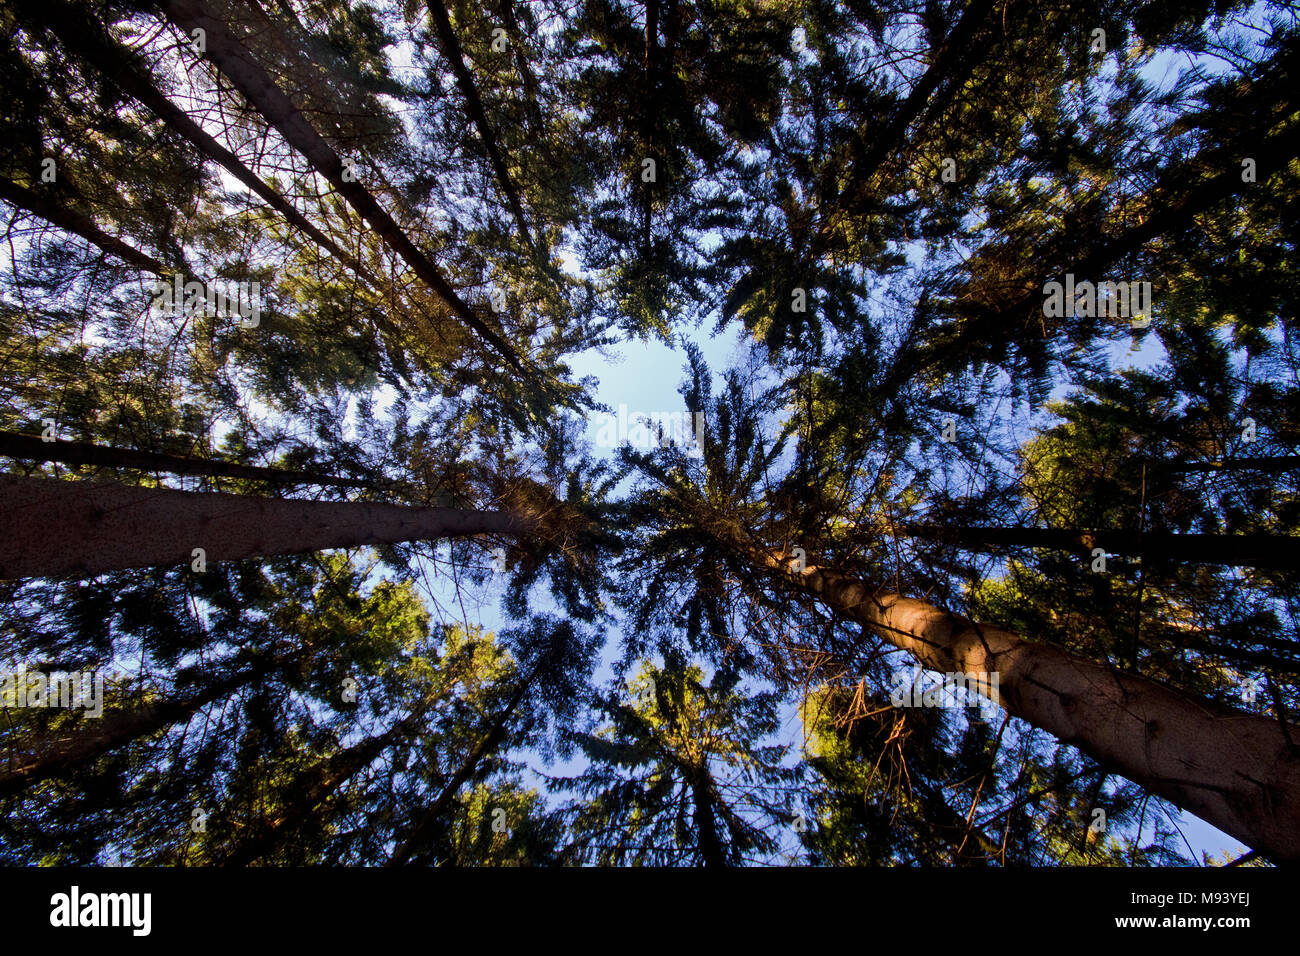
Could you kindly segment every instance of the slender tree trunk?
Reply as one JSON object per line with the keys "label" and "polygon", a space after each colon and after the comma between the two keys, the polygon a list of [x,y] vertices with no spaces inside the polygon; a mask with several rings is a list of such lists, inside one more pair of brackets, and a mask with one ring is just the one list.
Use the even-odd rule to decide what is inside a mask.
{"label": "slender tree trunk", "polygon": [[162,274],[166,269],[161,262],[137,250],[125,242],[101,230],[90,218],[43,195],[4,178],[0,178],[0,198],[17,208],[22,209],[69,233],[79,236],[100,249],[138,268],[156,274]]}
{"label": "slender tree trunk", "polygon": [[[995,6],[994,0],[975,0],[963,13],[933,57],[929,66],[882,130],[869,130],[870,140],[864,144],[865,137],[855,139],[853,159],[848,165],[851,182],[844,190],[844,198],[848,201],[859,199],[874,174],[891,154],[903,145],[908,127],[932,105],[929,100],[941,83],[946,81],[948,93],[944,101],[959,89],[969,71],[969,65],[963,66],[963,60],[968,58],[972,39]],[[822,230],[822,238],[828,237],[832,227],[828,219]]]}
{"label": "slender tree trunk", "polygon": [[414,853],[426,844],[462,786],[469,780],[484,757],[495,751],[504,739],[508,721],[524,697],[527,690],[541,665],[540,661],[521,683],[507,705],[497,717],[489,731],[468,754],[460,767],[427,810],[423,814],[405,841],[397,847],[386,866],[393,867],[405,865]]}
{"label": "slender tree trunk", "polygon": [[924,819],[938,837],[951,847],[953,864],[987,863],[1001,862],[1006,866],[1003,849],[1000,844],[954,809],[942,795],[919,778],[912,778],[908,785],[922,806]]}
{"label": "slender tree trunk", "polygon": [[403,719],[381,735],[369,738],[330,756],[299,775],[288,789],[289,803],[254,834],[239,843],[219,861],[223,866],[246,866],[276,849],[283,839],[291,837],[307,817],[344,783],[372,763],[400,736],[410,733],[418,728],[420,718],[414,715]]}
{"label": "slender tree trunk", "polygon": [[[1150,192],[1152,213],[1142,221],[1098,246],[1094,252],[1080,260],[1072,271],[1081,280],[1101,273],[1113,264],[1157,237],[1165,235],[1190,223],[1193,218],[1237,193],[1243,186],[1239,157],[1250,156],[1257,160],[1261,176],[1286,167],[1300,152],[1300,129],[1293,126],[1275,134],[1249,136],[1243,141],[1196,156],[1193,169],[1224,169],[1221,173],[1207,180],[1188,184],[1176,183],[1174,188],[1157,189]],[[1041,284],[1033,292],[1035,298],[1041,298]]]}
{"label": "slender tree trunk", "polygon": [[991,550],[1009,547],[1029,547],[1073,552],[1090,559],[1094,549],[1101,548],[1108,553],[1182,563],[1239,566],[1284,570],[1300,569],[1300,537],[1265,534],[1226,535],[1210,534],[1175,534],[1111,530],[1076,530],[971,526],[938,526],[908,525],[905,530],[912,536],[952,543],[971,550]]}
{"label": "slender tree trunk", "polygon": [[102,26],[85,17],[78,8],[62,0],[13,0],[13,7],[26,21],[48,29],[67,50],[89,63],[123,90],[148,108],[172,129],[196,147],[203,156],[221,166],[318,245],[342,262],[377,289],[382,288],[380,281],[308,220],[286,199],[254,173],[233,153],[224,147],[156,88],[151,80],[132,63],[129,52],[106,34]]}
{"label": "slender tree trunk", "polygon": [[87,718],[81,722],[73,733],[62,731],[29,744],[23,753],[7,753],[0,755],[0,798],[19,792],[44,779],[60,776],[136,739],[188,719],[201,708],[269,672],[281,663],[273,656],[182,697],[142,703],[128,710],[107,712],[100,718]]}
{"label": "slender tree trunk", "polygon": [[47,441],[35,436],[0,431],[0,455],[17,459],[180,474],[215,476],[273,482],[290,485],[313,484],[378,490],[373,482],[338,477],[307,471],[292,471],[213,460],[199,459],[71,441]]}
{"label": "slender tree trunk", "polygon": [[680,31],[678,0],[666,0],[666,12],[664,30],[663,60],[670,75],[675,69],[675,59],[677,43]]}
{"label": "slender tree trunk", "polygon": [[711,799],[706,773],[697,772],[692,775],[690,785],[695,813],[695,821],[699,836],[699,847],[705,868],[722,868],[726,866],[726,860],[717,826],[717,819]]}
{"label": "slender tree trunk", "polygon": [[[1107,270],[1157,237],[1188,226],[1194,218],[1227,199],[1243,186],[1239,159],[1228,160],[1224,154],[1231,150],[1232,157],[1255,157],[1261,170],[1283,168],[1300,154],[1300,127],[1292,126],[1273,135],[1252,137],[1227,149],[1207,150],[1188,163],[1195,168],[1226,170],[1204,182],[1187,185],[1177,181],[1151,192],[1153,213],[1144,220],[1101,241],[1097,247],[1068,266],[1078,281],[1103,278]],[[1005,340],[1005,330],[1031,315],[1035,326],[1042,322],[1043,281],[1052,275],[1047,269],[1063,269],[1062,265],[1040,266],[1036,273],[1000,285],[996,306],[974,299],[970,308],[963,310],[961,327],[949,340],[925,349],[919,362],[911,367],[911,373],[943,367],[951,357],[966,355],[974,342]],[[966,290],[959,288],[953,295],[958,302]]]}
{"label": "slender tree trunk", "polygon": [[509,33],[515,64],[523,83],[525,99],[525,104],[534,137],[541,137],[546,127],[539,105],[541,92],[540,86],[530,65],[522,42],[523,35],[514,13],[512,0],[498,0],[497,6]]}
{"label": "slender tree trunk", "polygon": [[[642,106],[643,124],[643,136],[647,153],[657,164],[655,128],[655,115],[657,111],[658,67],[659,0],[645,0],[645,30],[643,72],[646,90]],[[651,251],[652,223],[651,183],[643,183],[643,213],[642,231],[643,255],[648,257]],[[656,183],[660,172],[656,167],[655,174]]]}
{"label": "slender tree trunk", "polygon": [[868,627],[890,643],[907,652],[927,669],[948,673],[999,674],[999,703],[1010,713],[1070,744],[1157,796],[1161,796],[1280,862],[1300,862],[1300,759],[1276,721],[1189,696],[1158,683],[1068,653],[1052,645],[1032,643],[999,628],[982,625],[923,602],[882,590],[833,569],[809,566],[798,572],[790,555],[748,549],[750,558],[846,618]]}
{"label": "slender tree trunk", "polygon": [[184,564],[193,567],[198,558],[193,549],[203,548],[203,560],[230,560],[340,548],[491,533],[518,535],[536,532],[539,523],[530,515],[440,508],[416,508],[373,502],[322,502],[180,491],[105,483],[0,475],[0,578],[73,575],[87,577],[115,569]]}
{"label": "slender tree trunk", "polygon": [[310,163],[448,307],[520,373],[524,371],[516,352],[465,303],[424,253],[412,241],[356,177],[346,179],[343,161],[221,20],[211,14],[200,0],[161,0],[168,17],[185,31],[205,30],[206,55],[248,101],[284,139]]}
{"label": "slender tree trunk", "polygon": [[[1106,272],[1154,239],[1190,226],[1197,216],[1223,202],[1243,188],[1240,163],[1242,156],[1256,159],[1261,180],[1271,171],[1282,170],[1300,154],[1300,127],[1290,125],[1278,132],[1271,132],[1293,108],[1293,92],[1286,86],[1258,81],[1234,105],[1243,112],[1270,118],[1237,140],[1222,147],[1210,147],[1166,173],[1148,194],[1150,215],[1102,239],[1078,256],[1049,246],[1042,249],[1031,274],[998,285],[996,302],[969,295],[969,287],[960,287],[951,292],[959,328],[944,341],[922,348],[910,368],[914,374],[946,367],[951,361],[963,361],[974,343],[1006,341],[1006,329],[1042,326],[1043,281],[1068,269],[1079,281],[1105,278]],[[1272,76],[1290,76],[1297,60],[1293,52],[1270,62]],[[1091,228],[1077,228],[1077,223],[1066,223],[1065,233],[1091,234]],[[1201,179],[1201,170],[1222,170],[1217,175]]]}
{"label": "slender tree trunk", "polygon": [[1226,459],[1218,462],[1202,462],[1180,465],[1170,465],[1167,470],[1173,472],[1207,472],[1245,470],[1251,470],[1268,472],[1296,470],[1300,468],[1300,457],[1292,456],[1271,456],[1269,457],[1250,457]]}
{"label": "slender tree trunk", "polygon": [[496,177],[525,243],[532,248],[533,241],[518,194],[512,182],[495,136],[489,123],[469,69],[465,65],[462,50],[452,26],[448,12],[441,0],[428,0],[427,6],[444,54],[450,65],[467,107],[470,116],[483,142]]}

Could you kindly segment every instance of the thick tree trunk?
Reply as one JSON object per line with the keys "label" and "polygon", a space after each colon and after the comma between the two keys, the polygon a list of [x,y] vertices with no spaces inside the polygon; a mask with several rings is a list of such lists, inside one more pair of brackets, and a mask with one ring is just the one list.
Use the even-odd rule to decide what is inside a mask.
{"label": "thick tree trunk", "polygon": [[22,209],[69,233],[79,236],[105,252],[113,255],[131,265],[154,274],[162,274],[165,269],[162,263],[103,231],[90,218],[47,197],[4,178],[0,178],[0,198],[17,208]]}
{"label": "thick tree trunk", "polygon": [[483,142],[496,177],[525,243],[531,248],[533,241],[519,197],[512,181],[469,70],[465,65],[462,51],[445,6],[440,0],[430,0],[426,3],[441,46],[466,103],[467,110]]}
{"label": "thick tree trunk", "polygon": [[1090,559],[1093,549],[1102,548],[1108,553],[1178,563],[1225,565],[1287,570],[1300,569],[1300,537],[1265,534],[1228,535],[1206,534],[1174,534],[1113,530],[1077,530],[972,526],[938,526],[908,525],[905,530],[911,536],[952,543],[973,550],[990,550],[1008,547],[1025,547],[1069,551]]}
{"label": "thick tree trunk", "polygon": [[73,575],[87,577],[115,569],[193,563],[195,548],[204,548],[204,560],[230,560],[340,548],[491,533],[518,535],[536,531],[539,523],[529,515],[439,508],[416,508],[372,502],[321,502],[181,491],[104,483],[0,475],[0,578]]}
{"label": "thick tree trunk", "polygon": [[289,485],[314,484],[375,490],[375,484],[364,480],[343,478],[311,472],[300,472],[211,460],[187,458],[179,456],[79,442],[57,441],[48,442],[39,437],[0,431],[0,455],[17,459],[75,464],[166,473],[226,477],[273,482]]}
{"label": "thick tree trunk", "polygon": [[751,550],[750,557],[846,618],[865,625],[933,671],[999,675],[999,702],[1007,711],[1075,747],[1154,794],[1165,798],[1279,862],[1300,862],[1300,755],[1289,745],[1277,721],[1188,696],[1164,685],[1068,653],[1052,645],[1032,643],[999,628],[984,626],[921,601],[873,588],[860,580],[828,568],[809,566],[798,572],[791,556]]}
{"label": "thick tree trunk", "polygon": [[464,322],[495,349],[517,372],[524,373],[516,352],[464,302],[431,261],[413,242],[359,181],[345,178],[343,161],[219,18],[212,15],[199,0],[163,0],[162,5],[168,17],[185,31],[205,30],[206,55],[274,129],[313,166],[420,278]]}

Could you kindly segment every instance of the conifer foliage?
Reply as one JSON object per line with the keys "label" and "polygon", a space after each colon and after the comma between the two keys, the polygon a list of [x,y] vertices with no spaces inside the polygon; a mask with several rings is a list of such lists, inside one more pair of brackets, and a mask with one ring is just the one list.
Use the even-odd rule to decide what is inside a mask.
{"label": "conifer foliage", "polygon": [[[1188,865],[1208,860],[1182,833],[1187,813],[1215,826],[1253,864],[1300,862],[1300,329],[1300,16],[1293,4],[1236,0],[582,0],[11,0],[0,7],[0,205],[8,247],[0,276],[0,864],[267,866]],[[611,448],[597,426],[623,370],[581,375],[594,361],[651,344],[675,353],[679,402],[642,436]]]}

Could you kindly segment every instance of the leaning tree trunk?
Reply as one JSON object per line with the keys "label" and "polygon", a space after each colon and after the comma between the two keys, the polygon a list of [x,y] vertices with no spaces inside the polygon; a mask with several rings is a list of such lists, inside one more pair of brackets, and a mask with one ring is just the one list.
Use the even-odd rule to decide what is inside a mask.
{"label": "leaning tree trunk", "polygon": [[27,22],[49,29],[68,50],[91,64],[114,83],[145,106],[198,149],[204,157],[216,162],[322,248],[352,268],[375,288],[382,288],[382,283],[315,226],[279,193],[254,174],[236,155],[228,150],[157,89],[150,78],[132,62],[131,54],[109,35],[103,26],[86,17],[82,8],[62,0],[14,0],[15,11]]}
{"label": "leaning tree trunk", "polygon": [[495,751],[504,739],[509,719],[523,699],[542,662],[539,662],[521,683],[507,705],[497,717],[489,731],[474,747],[428,809],[423,813],[407,838],[394,852],[385,866],[393,867],[405,865],[414,853],[426,843],[462,786],[469,780],[480,763],[487,755]]}
{"label": "leaning tree trunk", "polygon": [[[913,87],[908,96],[889,119],[883,129],[873,130],[869,139],[855,139],[853,160],[847,169],[848,181],[843,191],[850,199],[859,196],[880,167],[906,143],[906,131],[926,113],[937,114],[961,88],[975,65],[971,55],[974,38],[997,5],[991,0],[975,0],[964,11],[942,42],[933,50],[929,66]],[[830,224],[823,227],[822,236],[828,235]],[[937,90],[940,94],[931,101]]]}
{"label": "leaning tree trunk", "polygon": [[1275,570],[1294,570],[1300,567],[1300,537],[1270,534],[1178,534],[1121,530],[1077,530],[1022,527],[912,525],[904,529],[910,536],[954,544],[969,550],[986,551],[1008,547],[1028,547],[1072,552],[1089,559],[1095,547],[1117,555],[1177,563],[1251,567]]}
{"label": "leaning tree trunk", "polygon": [[952,862],[957,865],[998,861],[1005,865],[1016,865],[1019,861],[1013,860],[1008,864],[1004,847],[954,809],[941,794],[918,780],[912,780],[911,785],[936,836],[951,847]]}
{"label": "leaning tree trunk", "polygon": [[194,458],[80,442],[56,440],[51,441],[32,435],[0,431],[0,455],[17,459],[180,474],[238,478],[292,485],[313,484],[379,490],[377,482],[335,476],[309,471],[294,471],[208,459]]}
{"label": "leaning tree trunk", "polygon": [[371,228],[454,313],[481,338],[490,344],[514,370],[523,374],[523,367],[515,350],[464,301],[431,260],[414,243],[355,176],[345,176],[344,162],[221,19],[211,14],[200,0],[166,0],[161,4],[168,18],[187,32],[197,29],[205,30],[206,56],[258,112],[343,197]]}
{"label": "leaning tree trunk", "polygon": [[481,138],[500,187],[506,199],[524,242],[528,247],[533,248],[533,239],[516,189],[511,179],[499,145],[487,117],[472,76],[464,62],[463,53],[443,0],[429,0],[426,4],[445,57],[451,68],[466,104],[466,108]]}
{"label": "leaning tree trunk", "polygon": [[244,669],[206,685],[184,696],[143,702],[126,710],[110,712],[97,720],[85,720],[72,733],[65,729],[24,745],[23,752],[9,752],[0,758],[0,798],[17,793],[42,780],[64,775],[127,743],[190,718],[201,708],[229,694],[281,665],[284,661],[275,657],[267,657]]}
{"label": "leaning tree trunk", "polygon": [[98,248],[138,268],[156,274],[161,274],[166,270],[162,263],[99,228],[89,217],[42,194],[0,176],[0,199],[17,208],[27,211],[61,229],[84,239]]}
{"label": "leaning tree trunk", "polygon": [[1274,471],[1289,471],[1300,470],[1300,456],[1268,456],[1266,457],[1253,457],[1231,458],[1219,461],[1199,462],[1187,464],[1172,464],[1165,466],[1168,471],[1176,473],[1248,470],[1269,472]]}
{"label": "leaning tree trunk", "polygon": [[538,521],[528,514],[439,508],[417,508],[374,502],[322,502],[181,491],[106,483],[0,475],[0,579],[72,575],[86,577],[117,569],[187,564],[199,572],[207,560],[231,560],[380,544],[494,533],[516,535],[538,531]]}
{"label": "leaning tree trunk", "polygon": [[407,716],[381,735],[368,738],[317,763],[295,778],[288,790],[289,799],[286,805],[253,835],[237,843],[219,862],[226,866],[245,866],[272,852],[286,838],[292,839],[302,822],[342,785],[372,763],[400,736],[412,733],[419,728],[423,714]]}
{"label": "leaning tree trunk", "polygon": [[1151,793],[1167,799],[1277,861],[1300,862],[1300,757],[1277,721],[1190,696],[1146,678],[1119,671],[1048,644],[1034,643],[999,628],[982,625],[925,602],[882,590],[837,570],[809,565],[800,570],[791,555],[749,549],[749,557],[846,618],[867,626],[888,642],[912,655],[924,668],[947,673],[998,674],[1000,705],[1012,714],[1074,746]]}

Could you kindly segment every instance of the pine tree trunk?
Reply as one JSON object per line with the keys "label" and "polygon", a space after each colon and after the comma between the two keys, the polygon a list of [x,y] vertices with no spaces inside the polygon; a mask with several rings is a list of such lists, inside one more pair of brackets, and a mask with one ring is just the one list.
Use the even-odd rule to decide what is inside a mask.
{"label": "pine tree trunk", "polygon": [[[539,108],[541,89],[526,55],[523,43],[523,34],[513,10],[512,0],[498,0],[497,7],[511,39],[511,46],[516,69],[522,79],[524,90],[525,108],[532,128],[531,132],[534,137],[541,137],[547,126]],[[539,144],[539,148],[544,150],[545,146]]]}
{"label": "pine tree trunk", "polygon": [[535,532],[539,524],[531,515],[441,508],[416,508],[373,502],[322,502],[182,491],[115,484],[0,475],[0,578],[71,576],[87,577],[117,569],[154,566],[195,565],[199,557],[193,550],[203,548],[203,561],[228,560],[491,533],[517,535]]}
{"label": "pine tree trunk", "polygon": [[148,108],[173,130],[187,140],[206,158],[220,165],[323,249],[348,266],[378,290],[381,282],[368,272],[278,193],[164,95],[130,61],[128,52],[108,36],[100,25],[88,20],[79,9],[63,0],[13,0],[13,7],[25,20],[50,30],[65,48],[91,65],[123,90]]}
{"label": "pine tree trunk", "polygon": [[43,195],[4,178],[0,178],[0,198],[16,208],[24,210],[67,232],[79,236],[98,248],[133,266],[154,274],[162,274],[165,268],[161,262],[137,250],[125,242],[99,229],[90,218]]}
{"label": "pine tree trunk", "polygon": [[909,782],[924,810],[925,819],[930,823],[935,834],[952,848],[952,864],[962,865],[1001,862],[1005,865],[1014,865],[1016,861],[1007,862],[1002,847],[982,830],[971,823],[954,809],[942,795],[918,779],[914,779]]}
{"label": "pine tree trunk", "polygon": [[750,557],[842,616],[868,627],[888,642],[912,655],[924,668],[945,673],[998,674],[1000,705],[1012,714],[1070,744],[1152,793],[1167,799],[1279,862],[1300,862],[1300,755],[1289,745],[1277,721],[1191,697],[1156,682],[1073,655],[1051,645],[1027,641],[999,628],[981,625],[921,601],[874,588],[852,576],[810,565],[798,572],[790,556],[751,550]]}
{"label": "pine tree trunk", "polygon": [[[1187,228],[1199,215],[1231,197],[1243,185],[1238,157],[1248,156],[1257,160],[1260,169],[1282,170],[1300,154],[1300,127],[1292,126],[1270,135],[1249,135],[1230,147],[1232,159],[1225,156],[1225,148],[1208,148],[1188,162],[1170,182],[1160,182],[1149,194],[1152,214],[1134,225],[1101,240],[1092,250],[1071,263],[1067,258],[1068,270],[1080,279],[1102,276],[1119,261],[1140,251],[1151,240]],[[1028,315],[1037,327],[1042,321],[1043,282],[1056,270],[1067,272],[1066,266],[1037,262],[1036,273],[999,284],[999,295],[995,305],[971,297],[971,306],[960,311],[961,326],[947,340],[926,349],[918,362],[910,368],[911,374],[947,367],[949,361],[963,361],[974,343],[1005,341],[1007,328],[1022,327]],[[1217,176],[1189,185],[1182,181],[1187,169],[1224,169]],[[959,303],[967,290],[958,288],[953,299]]]}
{"label": "pine tree trunk", "polygon": [[724,868],[727,864],[717,826],[717,820],[710,794],[707,774],[702,771],[692,775],[690,782],[695,820],[698,833],[699,847],[704,866],[710,868]]}
{"label": "pine tree trunk", "polygon": [[[942,45],[936,50],[929,66],[883,129],[870,129],[869,141],[860,136],[853,141],[854,153],[848,167],[850,179],[843,191],[845,201],[858,200],[870,185],[872,177],[890,156],[904,145],[908,128],[929,109],[937,111],[943,107],[944,102],[932,104],[929,99],[941,83],[947,82],[946,93],[942,98],[945,102],[959,90],[970,71],[971,41],[995,6],[992,0],[974,0],[949,32]],[[833,230],[833,222],[828,218],[823,225],[819,238],[825,241]]]}
{"label": "pine tree trunk", "polygon": [[168,17],[185,31],[205,30],[206,55],[274,129],[312,165],[441,300],[482,339],[490,344],[515,370],[523,374],[523,368],[514,350],[473,312],[431,262],[356,178],[345,178],[343,161],[219,18],[214,17],[199,0],[164,0],[162,5]]}
{"label": "pine tree trunk", "polygon": [[68,441],[47,441],[40,437],[0,431],[0,455],[17,459],[178,474],[236,478],[272,482],[289,485],[312,484],[378,490],[375,483],[359,479],[351,479],[304,471],[292,471],[213,460],[189,458],[167,454]]}
{"label": "pine tree trunk", "polygon": [[462,51],[445,6],[440,0],[428,0],[427,6],[444,54],[465,100],[468,112],[483,142],[496,177],[525,243],[531,248],[533,241],[520,200],[510,177],[495,136],[489,123],[469,69],[465,65]]}
{"label": "pine tree trunk", "polygon": [[910,536],[952,543],[971,550],[990,550],[1008,547],[1029,547],[1073,552],[1090,559],[1094,548],[1102,548],[1108,553],[1178,563],[1253,567],[1278,570],[1300,569],[1300,537],[1265,534],[1176,534],[1112,530],[1078,530],[973,526],[936,526],[908,525],[905,529]]}
{"label": "pine tree trunk", "polygon": [[85,718],[73,732],[63,731],[29,744],[23,753],[5,752],[0,759],[0,798],[19,792],[44,779],[61,776],[80,768],[101,756],[136,739],[158,731],[189,718],[201,708],[265,674],[281,663],[272,656],[246,669],[214,682],[184,697],[143,703],[130,709],[106,713],[101,718]]}
{"label": "pine tree trunk", "polygon": [[219,862],[225,866],[245,866],[274,851],[283,839],[291,839],[305,819],[344,783],[375,761],[398,736],[410,733],[418,727],[419,717],[411,716],[400,721],[381,735],[368,738],[321,761],[296,778],[288,790],[290,798],[286,806],[253,835],[236,844]]}
{"label": "pine tree trunk", "polygon": [[489,731],[468,754],[460,767],[427,810],[423,814],[407,838],[394,852],[386,866],[393,867],[405,865],[416,851],[425,845],[462,786],[469,780],[484,757],[495,751],[505,737],[507,723],[515,710],[523,699],[540,666],[540,661],[522,682],[507,705],[498,716]]}
{"label": "pine tree trunk", "polygon": [[1167,470],[1175,473],[1250,470],[1267,472],[1300,470],[1300,456],[1266,456],[1264,457],[1251,457],[1231,458],[1220,461],[1200,462],[1168,466]]}
{"label": "pine tree trunk", "polygon": [[[658,108],[658,42],[659,0],[645,0],[645,36],[643,66],[645,92],[642,107],[642,131],[647,155],[657,164],[660,158],[656,155],[655,118]],[[642,255],[648,258],[651,253],[652,229],[652,208],[650,183],[643,183],[642,230]],[[660,171],[656,169],[656,182]]]}

